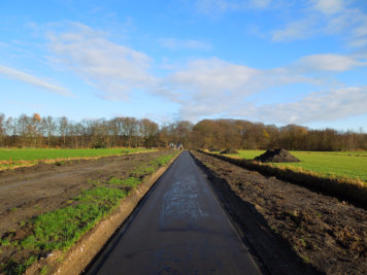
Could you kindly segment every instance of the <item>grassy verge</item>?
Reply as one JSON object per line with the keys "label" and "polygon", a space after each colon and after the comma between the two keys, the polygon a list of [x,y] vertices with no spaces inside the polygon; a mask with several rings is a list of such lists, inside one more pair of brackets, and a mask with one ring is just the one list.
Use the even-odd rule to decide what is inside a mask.
{"label": "grassy verge", "polygon": [[168,155],[163,155],[134,169],[127,178],[118,178],[114,177],[105,182],[90,181],[91,188],[83,192],[68,202],[68,206],[38,216],[26,222],[18,232],[6,232],[0,239],[0,254],[3,253],[2,260],[0,264],[0,274],[23,274],[27,268],[40,258],[46,256],[53,251],[57,250],[66,251],[76,243],[82,236],[96,225],[102,219],[112,212],[128,194],[142,182],[144,177],[149,175],[156,171],[159,167],[166,165],[176,154],[170,154]]}
{"label": "grassy verge", "polygon": [[[344,179],[353,179],[367,182],[367,152],[363,151],[357,152],[322,152],[300,151],[292,151],[290,152],[302,162],[295,163],[271,163],[270,165],[284,169],[287,168],[299,172],[316,174],[322,177],[328,177]],[[265,152],[262,150],[240,150],[239,154],[225,155],[229,157],[240,158],[250,160]]]}
{"label": "grassy verge", "polygon": [[49,148],[45,149],[41,148],[21,148],[23,149],[13,148],[9,149],[1,148],[0,151],[0,169],[5,169],[17,167],[22,166],[29,166],[34,165],[41,161],[46,162],[52,162],[75,159],[81,159],[96,158],[100,157],[109,156],[123,155],[132,153],[154,151],[154,149],[138,148],[114,148],[92,149],[57,149]]}
{"label": "grassy verge", "polygon": [[214,154],[203,151],[201,152],[215,157],[232,163],[250,170],[257,171],[267,176],[274,176],[282,180],[288,181],[311,189],[329,195],[334,196],[342,200],[348,201],[364,208],[367,208],[367,186],[366,182],[356,179],[337,177],[332,177],[320,176],[320,174],[305,170],[283,167],[279,167],[272,165],[259,163],[249,160]]}

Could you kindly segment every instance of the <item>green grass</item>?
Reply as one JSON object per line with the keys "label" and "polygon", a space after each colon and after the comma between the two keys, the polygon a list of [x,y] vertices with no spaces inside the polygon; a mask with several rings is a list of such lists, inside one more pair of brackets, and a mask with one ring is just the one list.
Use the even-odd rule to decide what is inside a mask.
{"label": "green grass", "polygon": [[34,234],[30,235],[21,242],[21,246],[27,249],[32,249],[46,251],[51,251],[55,249],[67,249],[78,240],[83,234],[89,230],[103,217],[111,211],[118,201],[126,196],[126,191],[119,189],[103,187],[96,187],[84,192],[75,198],[76,204],[47,213],[38,216],[33,222],[33,230]]}
{"label": "green grass", "polygon": [[173,158],[175,154],[171,154],[167,155],[163,155],[157,158],[146,164],[136,168],[132,173],[133,176],[139,178],[151,173],[158,169],[160,167],[165,165]]}
{"label": "green grass", "polygon": [[114,185],[120,185],[129,187],[133,188],[140,184],[141,182],[141,180],[137,178],[133,177],[129,177],[125,179],[119,179],[115,177],[113,177],[106,183]]}
{"label": "green grass", "polygon": [[[363,181],[367,181],[367,151],[355,152],[321,152],[299,151],[290,151],[295,156],[302,161],[298,163],[272,163],[272,165],[279,167],[285,167],[296,170],[298,169],[302,169],[306,171],[310,171],[326,177],[336,177],[358,179]],[[240,150],[238,155],[228,155],[247,159],[251,159],[263,153],[263,150]]]}
{"label": "green grass", "polygon": [[92,149],[70,149],[38,148],[20,148],[22,149],[14,148],[9,149],[5,148],[0,148],[0,168],[8,168],[16,166],[27,165],[33,165],[39,161],[56,160],[62,160],[82,158],[89,158],[107,156],[119,155],[139,152],[146,151],[153,151],[152,149],[138,148],[124,148],[114,148]]}
{"label": "green grass", "polygon": [[9,240],[10,236],[4,239],[1,239],[0,246],[5,247],[11,246],[17,251],[29,251],[28,257],[18,260],[11,259],[0,266],[0,272],[3,271],[7,274],[23,274],[26,269],[34,262],[35,262],[40,254],[46,254],[51,251],[56,250],[65,250],[71,247],[86,232],[92,228],[117,205],[119,201],[127,195],[127,191],[122,189],[103,187],[95,187],[81,193],[80,195],[74,198],[75,204],[70,206],[58,209],[38,216],[31,220],[26,226],[31,229],[30,234],[22,240]]}
{"label": "green grass", "polygon": [[23,160],[28,161],[39,160],[62,159],[85,157],[94,157],[116,155],[132,153],[142,151],[146,151],[149,149],[141,148],[114,148],[92,149],[44,149],[36,148],[8,149],[0,148],[0,160],[7,161],[18,161]]}

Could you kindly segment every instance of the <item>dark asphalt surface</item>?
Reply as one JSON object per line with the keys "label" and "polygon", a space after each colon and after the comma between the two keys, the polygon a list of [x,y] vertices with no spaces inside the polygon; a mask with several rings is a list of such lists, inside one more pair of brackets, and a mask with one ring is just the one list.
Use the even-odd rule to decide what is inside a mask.
{"label": "dark asphalt surface", "polygon": [[262,274],[247,249],[239,238],[212,190],[204,175],[188,152],[183,152],[175,162],[161,178],[154,190],[147,198],[130,221],[121,230],[101,254],[88,271],[87,274],[239,274]]}

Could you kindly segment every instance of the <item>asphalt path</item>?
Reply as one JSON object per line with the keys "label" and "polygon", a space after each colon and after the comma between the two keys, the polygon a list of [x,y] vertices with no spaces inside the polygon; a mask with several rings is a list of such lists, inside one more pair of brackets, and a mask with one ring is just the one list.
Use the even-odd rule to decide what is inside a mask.
{"label": "asphalt path", "polygon": [[86,274],[262,274],[245,246],[240,239],[209,185],[208,181],[189,153],[184,151],[156,184],[153,190],[135,212],[130,219],[89,268]]}

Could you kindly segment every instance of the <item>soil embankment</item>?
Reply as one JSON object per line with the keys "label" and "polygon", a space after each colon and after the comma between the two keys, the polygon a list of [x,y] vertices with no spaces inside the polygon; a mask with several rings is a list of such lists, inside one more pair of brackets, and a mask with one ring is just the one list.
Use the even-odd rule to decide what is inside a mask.
{"label": "soil embankment", "polygon": [[255,159],[254,160],[262,162],[299,162],[300,160],[298,159],[285,149],[272,149],[268,150],[259,156],[255,157]]}
{"label": "soil embankment", "polygon": [[367,210],[367,190],[365,182],[348,178],[326,177],[307,171],[300,171],[289,168],[275,167],[274,166],[250,160],[238,158],[229,157],[222,155],[210,153],[201,150],[200,152],[236,165],[245,169],[258,172],[267,177],[275,177],[281,180],[291,182],[298,185],[303,186],[311,190],[335,197],[341,200],[347,201],[359,207],[361,207]]}
{"label": "soil embankment", "polygon": [[[287,249],[293,252],[306,263],[310,264],[319,271],[328,274],[366,274],[367,270],[367,211],[332,197],[322,195],[299,186],[271,177],[266,177],[254,171],[250,171],[214,157],[194,151],[194,156],[206,167],[206,171],[211,179],[225,208],[243,233],[245,240],[264,262],[271,274],[282,274],[281,262],[289,256]],[[285,266],[285,271],[289,268]],[[293,274],[288,272],[283,274]]]}

